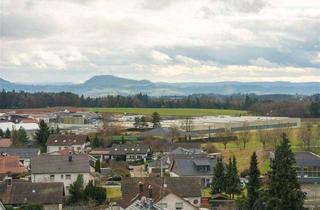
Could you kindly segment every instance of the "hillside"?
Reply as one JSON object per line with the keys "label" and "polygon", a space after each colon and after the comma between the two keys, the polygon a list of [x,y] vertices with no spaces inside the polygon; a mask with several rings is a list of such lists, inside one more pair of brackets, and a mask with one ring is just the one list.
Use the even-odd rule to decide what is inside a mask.
{"label": "hillside", "polygon": [[66,91],[89,96],[122,95],[130,95],[140,93],[145,93],[151,96],[163,96],[199,94],[227,94],[244,93],[242,94],[252,93],[260,95],[265,94],[293,94],[310,95],[320,93],[320,82],[299,83],[283,82],[225,82],[203,83],[156,83],[146,80],[135,80],[118,77],[110,75],[99,75],[93,77],[81,84],[50,84],[46,85],[42,84],[26,84],[14,83],[0,78],[0,89],[11,90],[33,92],[45,91],[46,92],[55,92]]}

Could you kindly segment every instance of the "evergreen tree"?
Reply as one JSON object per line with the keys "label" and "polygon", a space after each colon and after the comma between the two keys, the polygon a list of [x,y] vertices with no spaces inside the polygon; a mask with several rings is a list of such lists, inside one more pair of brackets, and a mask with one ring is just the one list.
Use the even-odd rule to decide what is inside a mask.
{"label": "evergreen tree", "polygon": [[10,138],[11,137],[11,133],[9,129],[7,128],[4,135],[5,138]]}
{"label": "evergreen tree", "polygon": [[269,202],[268,204],[268,208],[281,209],[299,210],[303,209],[303,205],[305,197],[305,194],[301,191],[300,184],[298,183],[296,170],[294,167],[295,162],[295,158],[288,140],[286,134],[283,134],[283,139],[280,145],[276,147],[274,160],[271,161],[271,169],[268,175],[269,177],[267,186],[268,186],[268,197]]}
{"label": "evergreen tree", "polygon": [[39,124],[39,129],[36,133],[36,138],[37,142],[43,152],[44,151],[46,150],[46,146],[47,140],[49,136],[50,132],[49,133],[49,128],[46,123],[42,120],[41,120]]}
{"label": "evergreen tree", "polygon": [[44,208],[42,205],[38,204],[30,204],[26,205],[23,209],[24,210],[43,210]]}
{"label": "evergreen tree", "polygon": [[69,191],[70,197],[70,201],[71,203],[75,203],[80,201],[83,200],[84,196],[84,191],[83,186],[84,184],[83,177],[82,175],[78,175],[77,179],[74,183],[70,185]]}
{"label": "evergreen tree", "polygon": [[249,178],[247,188],[248,195],[247,193],[248,198],[247,199],[248,205],[248,209],[253,209],[254,204],[256,200],[257,200],[259,196],[259,192],[258,191],[261,185],[259,178],[260,174],[258,167],[257,157],[255,152],[254,151],[251,157],[249,172]]}
{"label": "evergreen tree", "polygon": [[27,143],[29,139],[29,137],[28,137],[26,132],[24,128],[20,127],[19,130],[12,130],[11,134],[11,138],[13,145],[18,147],[25,146]]}
{"label": "evergreen tree", "polygon": [[93,182],[91,179],[85,188],[84,193],[84,195],[87,201],[89,198],[94,198],[95,188],[94,184],[93,186]]}
{"label": "evergreen tree", "polygon": [[229,193],[230,198],[234,198],[235,193],[236,194],[239,194],[241,191],[240,179],[238,173],[236,159],[234,155],[233,158],[229,158],[229,163],[227,166],[227,168],[225,180],[225,191],[228,195]]}
{"label": "evergreen tree", "polygon": [[4,137],[4,133],[2,129],[0,127],[0,138],[3,137]]}
{"label": "evergreen tree", "polygon": [[97,148],[101,146],[101,144],[102,144],[100,139],[99,139],[97,135],[96,134],[93,140],[92,139],[92,144],[90,145],[94,148]]}
{"label": "evergreen tree", "polygon": [[162,127],[161,126],[160,120],[161,120],[160,116],[158,112],[154,112],[152,116],[153,129],[154,128]]}
{"label": "evergreen tree", "polygon": [[213,177],[212,182],[212,186],[211,193],[213,194],[218,193],[222,193],[224,191],[225,187],[225,168],[223,164],[223,162],[221,158],[218,158],[217,161],[217,163],[214,169]]}
{"label": "evergreen tree", "polygon": [[100,160],[98,159],[95,164],[95,172],[99,172],[100,174],[101,170],[100,165]]}

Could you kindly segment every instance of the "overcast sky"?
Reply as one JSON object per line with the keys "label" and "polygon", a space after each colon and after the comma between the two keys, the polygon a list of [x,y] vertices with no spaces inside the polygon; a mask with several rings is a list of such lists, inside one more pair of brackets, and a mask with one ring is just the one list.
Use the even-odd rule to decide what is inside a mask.
{"label": "overcast sky", "polygon": [[94,75],[109,74],[136,79],[148,79],[154,81],[179,82],[201,81],[205,82],[226,81],[288,81],[297,82],[320,81],[320,0],[1,0],[1,44],[0,77],[11,81],[32,83],[55,82],[82,82]]}

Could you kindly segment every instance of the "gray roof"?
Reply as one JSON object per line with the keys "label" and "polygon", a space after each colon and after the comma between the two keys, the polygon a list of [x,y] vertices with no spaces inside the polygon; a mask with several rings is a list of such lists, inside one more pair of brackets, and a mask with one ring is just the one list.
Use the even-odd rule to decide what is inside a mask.
{"label": "gray roof", "polygon": [[34,174],[38,174],[59,173],[89,173],[90,171],[89,157],[86,155],[78,154],[80,155],[72,155],[72,161],[69,161],[69,156],[63,155],[42,155],[35,157],[34,156],[31,160],[31,173]]}
{"label": "gray roof", "polygon": [[49,204],[63,204],[63,183],[42,183],[20,182],[12,182],[12,186],[9,186],[5,183],[1,184],[0,188],[2,188],[0,197],[4,204],[11,205],[9,204],[19,205],[28,203]]}
{"label": "gray roof", "polygon": [[40,150],[36,148],[0,148],[0,153],[7,153],[8,155],[12,155],[19,156],[21,158],[30,158],[36,156],[40,153]]}
{"label": "gray roof", "polygon": [[119,145],[113,144],[112,147],[108,148],[105,148],[102,150],[98,148],[97,150],[104,151],[108,151],[110,155],[118,155],[135,154],[146,154],[150,152],[150,149],[148,145],[140,144],[127,144]]}
{"label": "gray roof", "polygon": [[[213,172],[213,170],[216,164],[216,160],[215,159],[203,158],[194,158],[190,156],[190,157],[183,158],[179,158],[175,159],[171,168],[171,171],[175,173],[180,176],[195,176],[193,177],[200,176],[212,176]],[[197,166],[209,166],[209,170],[207,171],[201,171],[196,169]]]}
{"label": "gray roof", "polygon": [[315,154],[311,152],[295,152],[294,155],[295,153],[296,164],[299,166],[319,166],[320,168],[320,156]]}
{"label": "gray roof", "polygon": [[189,155],[200,154],[204,154],[204,153],[201,149],[197,148],[193,148],[187,149],[185,148],[179,147],[170,152],[170,155]]}

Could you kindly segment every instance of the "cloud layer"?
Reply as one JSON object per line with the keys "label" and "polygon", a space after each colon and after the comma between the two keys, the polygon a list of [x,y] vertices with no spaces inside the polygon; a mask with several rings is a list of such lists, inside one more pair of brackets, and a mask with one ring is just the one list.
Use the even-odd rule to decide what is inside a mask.
{"label": "cloud layer", "polygon": [[0,23],[1,27],[0,36],[1,42],[0,77],[19,82],[81,82],[96,74],[112,74],[137,79],[148,79],[155,81],[181,82],[186,81],[286,81],[298,82],[311,81],[320,81],[320,1],[308,0],[196,0],[120,0],[116,1],[92,0],[3,0],[1,4]]}

